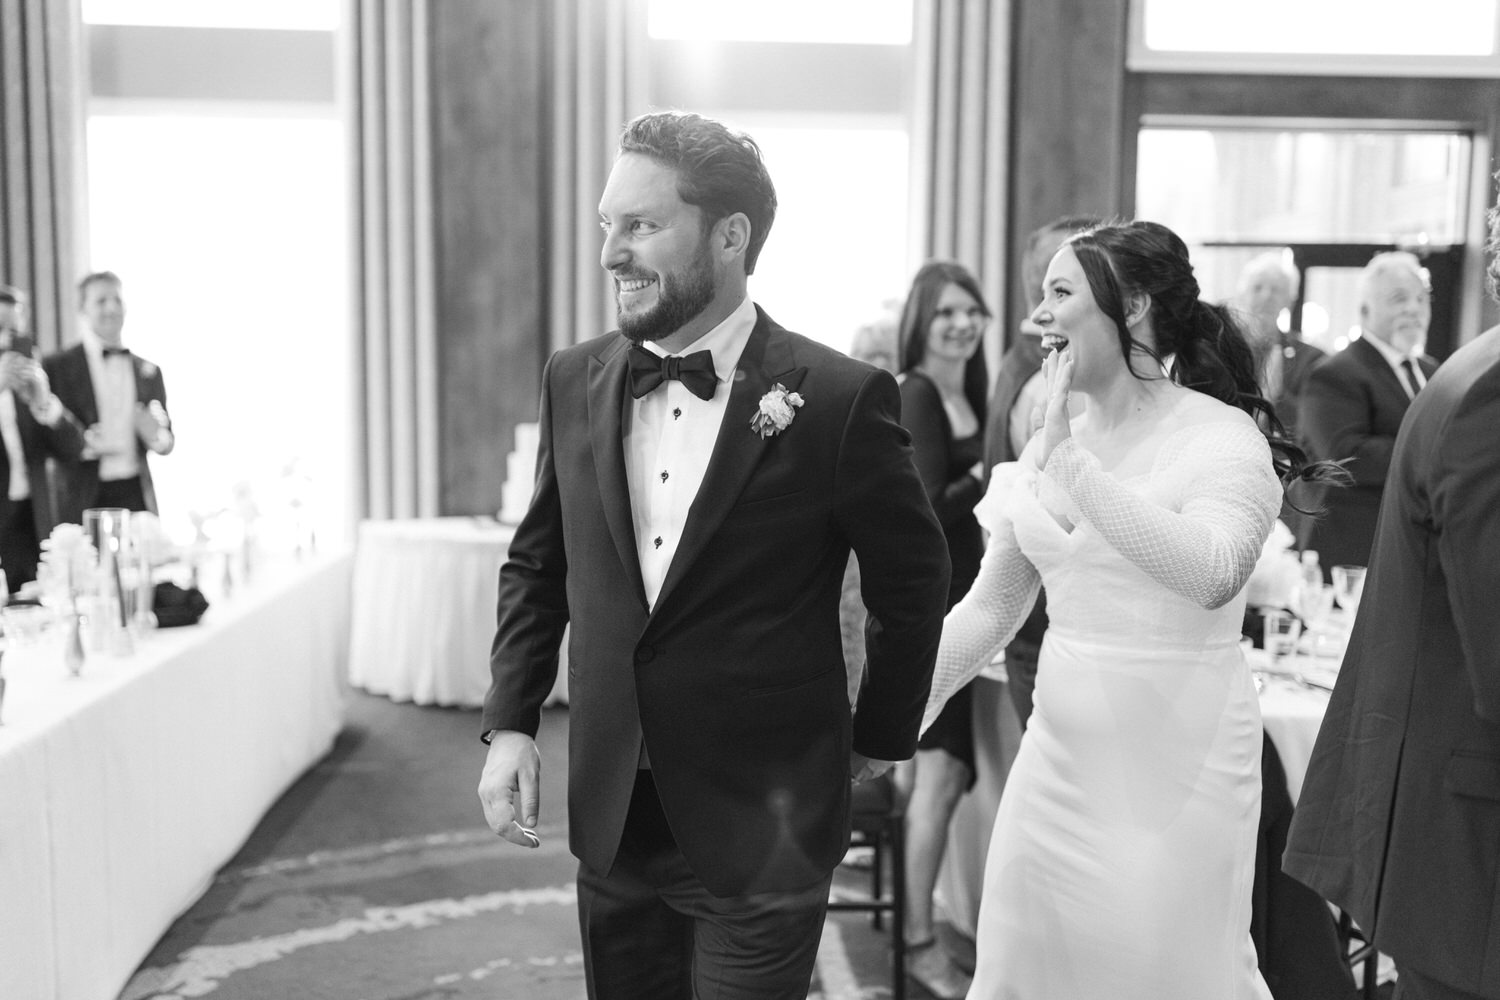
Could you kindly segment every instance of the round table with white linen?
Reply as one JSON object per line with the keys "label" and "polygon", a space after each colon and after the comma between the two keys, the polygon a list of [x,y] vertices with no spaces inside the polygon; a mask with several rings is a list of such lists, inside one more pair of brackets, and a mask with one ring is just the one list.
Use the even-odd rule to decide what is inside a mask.
{"label": "round table with white linen", "polygon": [[[515,529],[489,517],[447,517],[361,522],[358,533],[352,597],[349,674],[352,685],[399,702],[460,707],[480,707],[490,684],[489,653],[495,635],[498,578]],[[566,667],[564,658],[549,703],[567,701]]]}

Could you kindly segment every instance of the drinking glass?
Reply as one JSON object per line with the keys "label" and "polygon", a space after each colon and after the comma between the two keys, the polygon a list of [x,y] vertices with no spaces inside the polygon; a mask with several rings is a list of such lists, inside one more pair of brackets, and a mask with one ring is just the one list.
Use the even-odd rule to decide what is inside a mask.
{"label": "drinking glass", "polygon": [[1334,588],[1320,583],[1305,582],[1298,587],[1294,599],[1295,610],[1302,620],[1309,641],[1310,653],[1316,657],[1319,653],[1319,645],[1322,631],[1332,611],[1334,598]]}
{"label": "drinking glass", "polygon": [[1288,611],[1279,609],[1266,609],[1263,614],[1264,630],[1264,645],[1270,665],[1274,669],[1286,669],[1288,661],[1295,655],[1298,641],[1302,628],[1302,623],[1297,616]]}
{"label": "drinking glass", "polygon": [[1348,612],[1351,620],[1357,612],[1366,578],[1366,567],[1353,565],[1336,565],[1331,568],[1331,577],[1335,596],[1340,607]]}

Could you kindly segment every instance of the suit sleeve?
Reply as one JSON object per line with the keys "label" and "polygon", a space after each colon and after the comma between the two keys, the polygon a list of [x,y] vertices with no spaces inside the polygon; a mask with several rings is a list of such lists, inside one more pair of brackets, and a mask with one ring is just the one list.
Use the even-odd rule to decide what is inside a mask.
{"label": "suit sleeve", "polygon": [[909,377],[901,386],[901,421],[911,434],[915,466],[940,524],[946,531],[961,518],[972,511],[983,493],[979,479],[965,473],[951,480],[948,475],[951,443],[948,421],[937,390],[923,377]]}
{"label": "suit sleeve", "polygon": [[1394,435],[1376,434],[1371,421],[1371,387],[1363,377],[1353,377],[1338,366],[1325,362],[1315,366],[1309,376],[1300,401],[1297,425],[1309,450],[1316,459],[1336,460],[1354,459],[1347,467],[1355,485],[1380,486],[1386,481],[1395,440]]}
{"label": "suit sleeve", "polygon": [[1459,641],[1474,694],[1476,715],[1492,724],[1500,723],[1500,617],[1494,613],[1494,596],[1500,592],[1500,476],[1500,451],[1495,444],[1495,427],[1500,424],[1500,366],[1478,379],[1457,409],[1439,444],[1432,500],[1438,548]]}
{"label": "suit sleeve", "polygon": [[915,753],[917,734],[930,686],[949,585],[950,568],[945,539],[912,460],[911,435],[900,425],[900,395],[889,373],[871,372],[859,387],[842,435],[835,477],[835,519],[859,560],[862,598],[870,616],[866,629],[866,680],[858,699],[854,721],[854,749],[865,756],[885,760],[905,760]]}
{"label": "suit sleeve", "polygon": [[558,667],[558,653],[569,616],[566,592],[566,559],[561,505],[552,454],[551,385],[553,361],[549,361],[542,379],[536,485],[531,505],[515,532],[499,577],[497,627],[490,658],[491,681],[482,712],[481,734],[494,729],[516,730],[534,736],[539,728],[541,708],[554,683]]}

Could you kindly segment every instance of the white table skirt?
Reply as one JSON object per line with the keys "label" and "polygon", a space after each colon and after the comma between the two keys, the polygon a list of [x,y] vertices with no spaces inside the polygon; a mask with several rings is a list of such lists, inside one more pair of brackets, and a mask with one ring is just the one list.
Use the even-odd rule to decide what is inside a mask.
{"label": "white table skirt", "polygon": [[[490,683],[489,654],[495,631],[499,571],[506,558],[514,529],[491,520],[469,516],[414,520],[366,521],[360,524],[355,560],[350,641],[349,676],[355,687],[399,701],[430,705],[473,707],[481,706]],[[563,664],[549,702],[567,701],[566,668]]]}
{"label": "white table skirt", "polygon": [[345,554],[263,576],[210,609],[197,626],[153,632],[129,658],[92,655],[78,678],[66,676],[58,640],[7,653],[3,665],[9,682],[0,729],[0,997],[33,1000],[113,1000],[170,923],[197,899],[283,791],[330,748],[343,716],[341,679],[348,631],[349,557]]}
{"label": "white table skirt", "polygon": [[[977,776],[975,787],[960,801],[950,828],[947,848],[936,891],[943,913],[958,931],[971,937],[975,934],[985,862],[996,812],[1008,771],[1019,747],[1022,732],[1005,682],[981,679],[975,683],[973,694]],[[1259,696],[1263,723],[1281,759],[1293,803],[1297,801],[1329,697],[1326,692],[1275,680],[1268,682]],[[1320,659],[1316,679],[1331,680],[1336,660]],[[1264,666],[1264,652],[1255,649],[1249,657],[1252,668]],[[1307,668],[1310,662],[1305,657],[1298,668]]]}

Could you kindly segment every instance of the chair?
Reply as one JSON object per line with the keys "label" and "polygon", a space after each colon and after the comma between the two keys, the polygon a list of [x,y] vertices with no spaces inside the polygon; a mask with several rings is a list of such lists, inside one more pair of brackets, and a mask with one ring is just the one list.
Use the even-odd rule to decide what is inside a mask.
{"label": "chair", "polygon": [[1361,1000],[1375,1000],[1378,996],[1378,977],[1379,953],[1362,930],[1356,925],[1347,913],[1339,912],[1337,924],[1338,936],[1351,969],[1361,967]]}
{"label": "chair", "polygon": [[[872,847],[871,892],[869,898],[857,899],[838,898],[830,901],[829,909],[835,911],[869,911],[874,928],[882,929],[885,915],[890,916],[893,966],[893,1000],[906,1000],[906,953],[904,930],[906,906],[904,841],[905,805],[889,772],[879,777],[853,786],[851,809],[851,845]],[[890,885],[886,885],[887,860],[889,865]]]}

